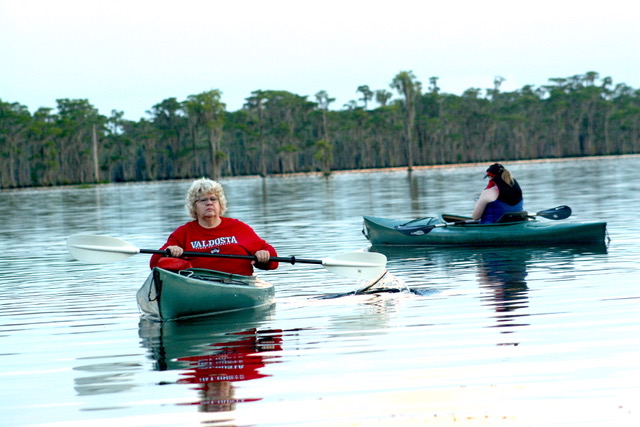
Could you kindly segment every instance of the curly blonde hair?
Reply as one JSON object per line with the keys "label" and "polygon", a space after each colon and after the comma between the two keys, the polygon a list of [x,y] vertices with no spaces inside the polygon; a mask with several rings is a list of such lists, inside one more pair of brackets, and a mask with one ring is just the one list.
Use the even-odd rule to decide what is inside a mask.
{"label": "curly blonde hair", "polygon": [[216,181],[206,178],[202,178],[193,182],[190,187],[185,198],[185,207],[192,218],[197,220],[196,208],[195,206],[198,199],[205,195],[212,194],[218,198],[221,208],[220,215],[223,215],[227,209],[227,201],[221,184]]}

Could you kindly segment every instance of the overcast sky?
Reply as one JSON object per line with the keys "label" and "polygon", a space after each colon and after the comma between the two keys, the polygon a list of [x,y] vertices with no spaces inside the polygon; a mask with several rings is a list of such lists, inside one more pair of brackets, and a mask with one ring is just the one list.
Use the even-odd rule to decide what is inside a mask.
{"label": "overcast sky", "polygon": [[470,88],[490,89],[496,76],[504,77],[503,90],[517,90],[528,84],[541,87],[552,77],[567,77],[592,71],[635,88],[640,88],[640,27],[634,3],[626,0],[591,1],[561,0],[449,0],[433,1],[235,0],[152,0],[0,0],[0,100],[25,105],[32,112],[41,107],[56,107],[57,98],[86,99],[104,115],[110,116],[112,110],[123,111],[126,119],[139,120],[154,105],[172,96],[182,101],[191,95],[219,88],[229,111],[239,110],[253,90],[285,90],[315,100],[315,94],[322,89],[337,100],[330,106],[338,109],[361,96],[355,91],[359,85],[392,91],[389,84],[399,71],[412,71],[427,89],[430,77],[437,76],[442,92],[460,94]]}

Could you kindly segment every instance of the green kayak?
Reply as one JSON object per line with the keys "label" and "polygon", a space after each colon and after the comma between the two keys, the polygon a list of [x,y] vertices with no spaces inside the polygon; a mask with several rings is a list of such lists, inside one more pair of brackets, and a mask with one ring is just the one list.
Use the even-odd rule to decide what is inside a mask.
{"label": "green kayak", "polygon": [[515,245],[558,245],[605,242],[606,222],[591,222],[587,223],[551,221],[538,220],[525,214],[525,216],[513,219],[509,222],[489,224],[481,224],[474,222],[468,217],[443,214],[438,217],[432,217],[409,220],[364,216],[363,235],[374,245],[434,246],[439,245],[463,245],[492,246]]}
{"label": "green kayak", "polygon": [[175,272],[155,267],[148,278],[136,294],[139,307],[146,317],[155,320],[163,321],[232,312],[245,309],[270,306],[274,300],[275,290],[273,285],[255,276],[245,276],[204,269],[188,269]]}

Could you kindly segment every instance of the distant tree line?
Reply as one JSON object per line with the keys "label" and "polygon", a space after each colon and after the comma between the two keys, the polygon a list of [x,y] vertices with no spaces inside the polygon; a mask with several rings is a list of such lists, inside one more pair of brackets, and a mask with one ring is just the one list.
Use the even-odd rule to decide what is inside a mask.
{"label": "distant tree line", "polygon": [[58,99],[56,109],[41,108],[31,114],[24,105],[0,101],[0,188],[175,179],[180,178],[278,174],[319,171],[329,175],[332,170],[395,167],[476,162],[640,153],[640,91],[623,84],[614,85],[610,77],[601,79],[596,71],[565,78],[549,78],[549,84],[540,87],[526,86],[514,92],[500,91],[504,78],[496,77],[492,88],[483,90],[472,87],[459,96],[440,92],[437,76],[430,78],[426,91],[411,71],[402,71],[393,78],[389,86],[398,96],[385,89],[373,90],[366,85],[359,86],[355,92],[359,97],[338,110],[329,108],[336,101],[325,91],[318,91],[313,100],[285,91],[259,90],[252,92],[241,110],[228,112],[218,89],[190,96],[185,101],[169,98],[153,106],[148,113],[151,118],[138,121],[125,120],[122,112],[113,110],[110,117],[103,116],[85,99]]}

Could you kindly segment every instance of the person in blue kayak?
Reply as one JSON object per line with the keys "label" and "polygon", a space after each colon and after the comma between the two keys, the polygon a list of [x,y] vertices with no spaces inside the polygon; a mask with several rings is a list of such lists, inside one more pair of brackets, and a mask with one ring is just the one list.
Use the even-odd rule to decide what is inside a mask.
{"label": "person in blue kayak", "polygon": [[523,198],[521,189],[518,183],[504,166],[498,163],[493,163],[486,171],[485,177],[490,179],[488,184],[481,194],[476,203],[472,216],[473,220],[478,220],[482,223],[495,223],[506,213],[523,211]]}

